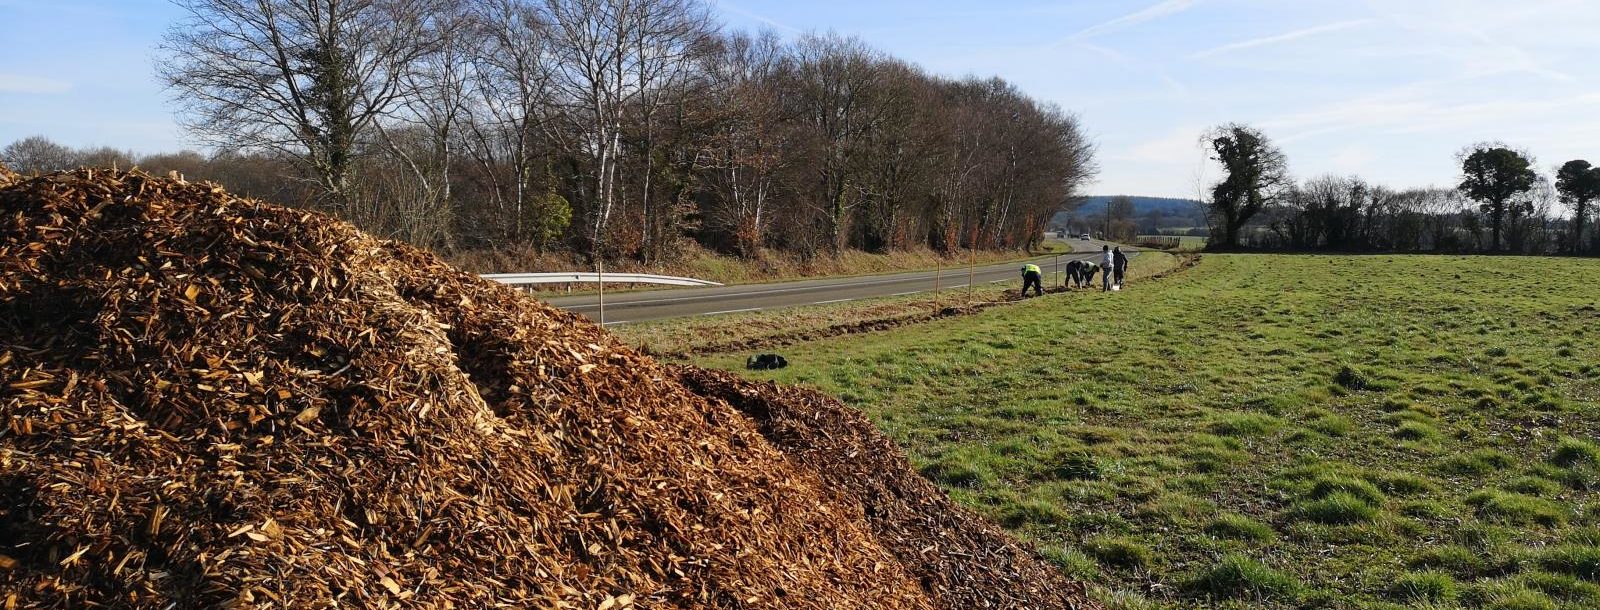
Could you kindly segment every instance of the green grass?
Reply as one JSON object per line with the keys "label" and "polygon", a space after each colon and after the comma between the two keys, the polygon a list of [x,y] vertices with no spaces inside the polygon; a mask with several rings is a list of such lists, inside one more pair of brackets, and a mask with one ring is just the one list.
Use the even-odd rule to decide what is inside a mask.
{"label": "green grass", "polygon": [[1554,449],[1551,460],[1555,464],[1565,467],[1571,467],[1579,465],[1590,465],[1600,462],[1600,450],[1594,444],[1584,440],[1569,437],[1561,440]]}
{"label": "green grass", "polygon": [[[1118,293],[1053,296],[972,315],[878,333],[808,342],[781,349],[791,368],[751,376],[817,387],[861,408],[952,498],[1036,543],[1067,573],[1089,580],[1104,601],[1120,607],[1329,607],[1587,608],[1599,606],[1600,450],[1600,346],[1600,260],[1376,255],[1368,257],[1209,255],[1195,268]],[[701,358],[701,364],[742,370],[743,353]],[[1397,592],[1397,583],[1414,581],[1419,595]],[[1137,550],[1115,560],[1112,542]]]}
{"label": "green grass", "polygon": [[1414,603],[1425,602],[1431,603],[1454,602],[1460,594],[1455,581],[1450,575],[1441,572],[1429,571],[1402,575],[1391,588],[1392,595],[1401,601]]}
{"label": "green grass", "polygon": [[1224,513],[1216,517],[1206,528],[1205,532],[1220,538],[1259,542],[1270,540],[1275,536],[1275,532],[1270,526],[1245,515],[1234,513]]}
{"label": "green grass", "polygon": [[1201,569],[1189,582],[1187,589],[1201,599],[1240,599],[1270,602],[1291,602],[1300,596],[1301,585],[1292,577],[1243,555],[1231,554],[1222,558],[1214,564]]}

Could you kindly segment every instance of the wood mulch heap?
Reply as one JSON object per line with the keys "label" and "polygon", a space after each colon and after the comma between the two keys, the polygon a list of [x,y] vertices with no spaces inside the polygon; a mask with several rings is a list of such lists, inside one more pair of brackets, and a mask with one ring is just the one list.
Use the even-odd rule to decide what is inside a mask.
{"label": "wood mulch heap", "polygon": [[457,270],[412,247],[375,239],[329,217],[233,197],[217,186],[127,172],[86,169],[25,179],[0,172],[0,608],[388,607],[649,608],[1060,608],[1082,603],[1082,590],[994,528],[960,509],[910,470],[903,456],[856,413],[822,397],[656,364],[582,319]]}

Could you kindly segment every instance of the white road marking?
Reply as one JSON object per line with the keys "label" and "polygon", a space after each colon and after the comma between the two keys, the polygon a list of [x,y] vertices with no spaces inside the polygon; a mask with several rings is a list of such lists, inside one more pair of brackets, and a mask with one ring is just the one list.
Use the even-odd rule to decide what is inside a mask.
{"label": "white road marking", "polygon": [[844,299],[839,299],[826,301],[822,301],[813,303],[815,305],[830,304],[837,303],[850,302],[856,299],[850,298],[846,298]]}
{"label": "white road marking", "polygon": [[904,296],[920,294],[924,291],[910,291],[912,292],[907,292],[897,293],[890,296]]}
{"label": "white road marking", "polygon": [[603,323],[605,326],[630,324],[632,321],[612,321]]}
{"label": "white road marking", "polygon": [[710,316],[728,314],[760,311],[762,308],[744,308],[746,309],[727,310],[702,313],[701,316]]}

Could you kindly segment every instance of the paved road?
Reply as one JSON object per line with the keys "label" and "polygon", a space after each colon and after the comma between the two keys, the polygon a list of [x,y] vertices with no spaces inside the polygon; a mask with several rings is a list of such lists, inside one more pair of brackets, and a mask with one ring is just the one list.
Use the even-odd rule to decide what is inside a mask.
{"label": "paved road", "polygon": [[[966,288],[969,282],[967,267],[951,267],[940,272],[930,271],[804,280],[776,283],[615,293],[605,298],[606,321],[608,325],[696,315],[717,315],[813,304],[835,303],[877,297],[910,295],[934,290],[936,283],[941,290]],[[1021,261],[976,266],[972,274],[972,283],[979,286],[1008,283],[1020,286],[1019,268]],[[599,306],[595,294],[547,299],[550,304],[594,318],[598,317]],[[1096,258],[1103,242],[1073,240],[1076,252],[1058,256],[1063,268],[1068,260]],[[1047,286],[1053,281],[1055,256],[1044,256],[1031,260],[1043,268]]]}

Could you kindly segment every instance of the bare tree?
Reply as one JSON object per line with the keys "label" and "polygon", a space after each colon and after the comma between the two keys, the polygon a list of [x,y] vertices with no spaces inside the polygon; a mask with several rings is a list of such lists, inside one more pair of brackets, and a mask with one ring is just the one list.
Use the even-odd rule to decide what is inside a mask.
{"label": "bare tree", "polygon": [[448,0],[175,0],[188,16],[166,35],[158,71],[180,106],[179,118],[186,128],[203,142],[233,149],[273,151],[297,160],[318,184],[332,206],[343,211],[353,196],[352,182],[362,138],[410,93],[404,82],[412,64],[437,49],[441,33],[435,16],[447,13]]}
{"label": "bare tree", "polygon": [[0,151],[0,162],[12,170],[22,174],[43,173],[71,169],[79,164],[78,153],[70,148],[55,142],[43,136],[32,136],[11,143]]}
{"label": "bare tree", "polygon": [[880,89],[878,63],[883,60],[883,55],[859,40],[830,33],[804,36],[795,47],[795,66],[790,100],[795,106],[793,112],[806,128],[816,155],[816,193],[808,202],[820,213],[829,252],[836,253],[843,248],[845,222],[860,200],[851,189],[852,167],[860,152],[862,139],[875,125],[876,119],[873,95]]}
{"label": "bare tree", "polygon": [[463,131],[467,144],[465,153],[477,168],[496,219],[502,223],[505,231],[493,238],[530,243],[542,250],[566,228],[570,212],[564,199],[555,194],[551,152],[569,145],[554,128],[551,94],[550,24],[542,10],[543,3],[526,0],[481,0],[473,14],[471,35],[477,42],[472,54],[472,89],[475,99],[467,105]]}
{"label": "bare tree", "polygon": [[766,243],[765,234],[772,220],[768,209],[778,194],[776,180],[786,158],[786,131],[781,124],[777,78],[785,60],[785,51],[777,34],[768,31],[753,37],[740,32],[725,40],[719,53],[707,55],[707,68],[712,84],[707,102],[718,118],[700,159],[707,185],[715,197],[709,216],[714,229],[728,236],[736,253],[745,257],[754,257]]}
{"label": "bare tree", "polygon": [[709,28],[709,17],[700,3],[694,0],[547,0],[547,10],[552,26],[550,51],[555,60],[550,82],[559,111],[578,135],[576,147],[589,161],[588,178],[582,189],[586,206],[588,238],[593,254],[601,247],[609,220],[617,207],[619,170],[624,150],[624,122],[631,107],[645,113],[660,101],[659,90],[667,89],[687,63],[689,50]]}

